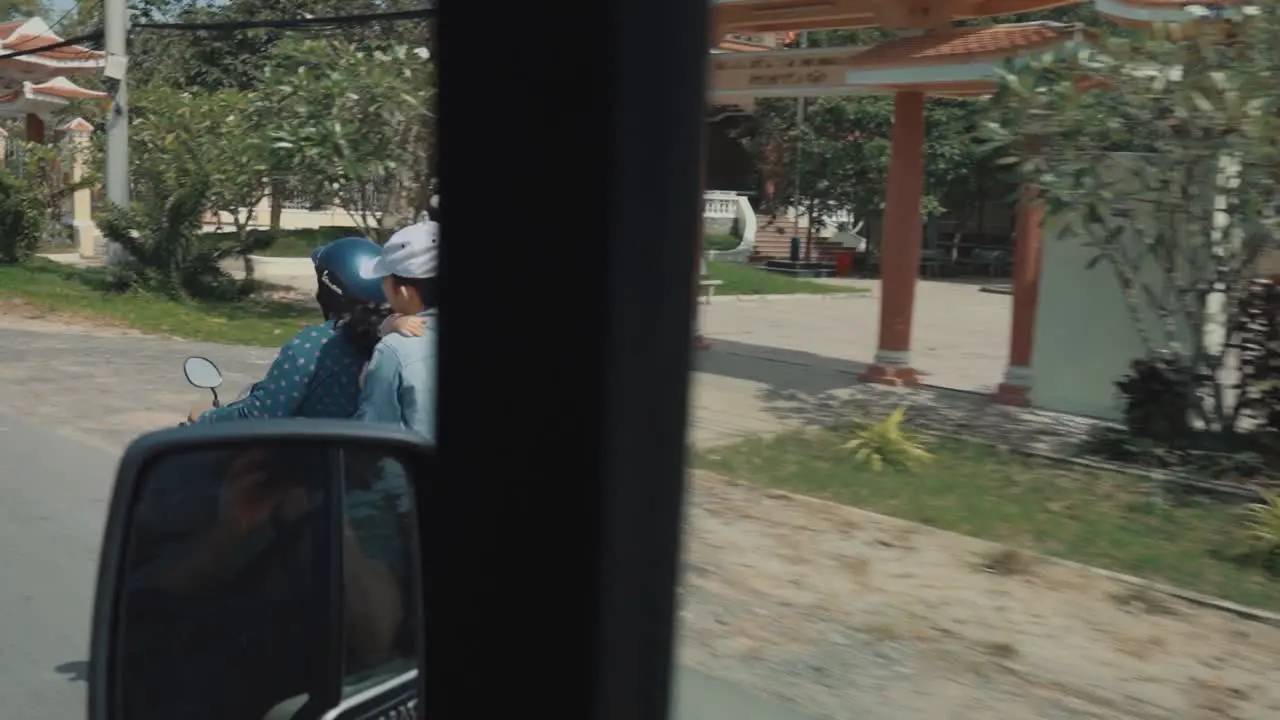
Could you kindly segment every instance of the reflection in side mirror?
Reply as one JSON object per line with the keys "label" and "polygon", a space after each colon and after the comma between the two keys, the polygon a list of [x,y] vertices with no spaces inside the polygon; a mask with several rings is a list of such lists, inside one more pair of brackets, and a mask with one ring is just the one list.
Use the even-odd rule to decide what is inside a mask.
{"label": "reflection in side mirror", "polygon": [[206,389],[214,389],[220,386],[223,380],[221,373],[215,364],[206,358],[200,357],[188,357],[184,362],[184,374],[189,383],[196,387]]}
{"label": "reflection in side mirror", "polygon": [[342,421],[290,420],[207,426],[155,433],[136,440],[122,459],[104,543],[95,610],[90,678],[90,720],[246,719],[349,717],[357,705],[416,706],[419,637],[416,523],[413,478],[429,476],[432,451],[408,433]]}

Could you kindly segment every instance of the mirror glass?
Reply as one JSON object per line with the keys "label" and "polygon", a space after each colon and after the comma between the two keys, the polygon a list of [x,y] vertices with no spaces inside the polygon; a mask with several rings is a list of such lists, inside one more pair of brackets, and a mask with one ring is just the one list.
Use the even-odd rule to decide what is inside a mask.
{"label": "mirror glass", "polygon": [[159,457],[146,468],[131,499],[110,643],[112,720],[318,718],[358,692],[404,676],[416,691],[418,613],[415,516],[411,485],[411,461],[368,441],[354,443],[279,441],[188,449]]}
{"label": "mirror glass", "polygon": [[189,383],[196,387],[208,389],[220,387],[223,378],[219,370],[213,362],[203,357],[188,357],[184,363],[184,373]]}

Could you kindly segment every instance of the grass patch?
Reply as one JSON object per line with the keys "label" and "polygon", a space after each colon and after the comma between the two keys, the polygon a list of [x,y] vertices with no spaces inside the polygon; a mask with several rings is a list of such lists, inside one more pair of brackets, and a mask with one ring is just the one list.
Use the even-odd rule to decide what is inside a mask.
{"label": "grass patch", "polygon": [[710,279],[722,281],[723,285],[716,287],[716,293],[726,295],[813,294],[850,293],[865,293],[868,289],[841,285],[825,284],[806,279],[795,278],[771,272],[745,264],[722,262],[707,262],[707,271]]}
{"label": "grass patch", "polygon": [[706,234],[703,238],[703,246],[704,250],[720,251],[728,251],[735,250],[741,243],[741,238],[732,234]]}
{"label": "grass patch", "polygon": [[276,301],[245,300],[237,302],[179,302],[143,293],[116,294],[103,291],[105,271],[94,269],[80,269],[34,257],[30,262],[19,265],[0,265],[0,300],[19,300],[36,310],[61,316],[70,316],[124,326],[145,332],[177,336],[185,339],[244,345],[277,346],[305,325],[319,321],[318,311],[300,304]]}
{"label": "grass patch", "polygon": [[1131,574],[1255,606],[1280,610],[1280,580],[1263,563],[1240,560],[1241,506],[1191,497],[1174,504],[1154,501],[1141,479],[1118,473],[1091,470],[1007,453],[987,446],[942,438],[928,445],[937,460],[912,470],[887,467],[879,473],[854,462],[849,452],[839,448],[851,435],[849,431],[799,431],[769,438],[753,439],[698,454],[698,466],[736,479],[818,497],[1035,552]]}

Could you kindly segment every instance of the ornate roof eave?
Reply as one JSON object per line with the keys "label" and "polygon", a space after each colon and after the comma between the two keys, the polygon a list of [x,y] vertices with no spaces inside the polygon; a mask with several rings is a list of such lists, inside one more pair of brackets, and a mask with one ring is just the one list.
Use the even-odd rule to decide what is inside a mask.
{"label": "ornate roof eave", "polygon": [[1121,25],[1132,27],[1166,23],[1182,23],[1216,19],[1229,20],[1241,20],[1249,14],[1249,8],[1254,4],[1253,0],[1093,0],[1098,12]]}
{"label": "ornate roof eave", "polygon": [[25,81],[20,89],[0,96],[0,109],[27,111],[36,114],[45,114],[67,106],[73,101],[78,99],[107,100],[110,96],[106,93],[84,89],[63,78],[57,78],[48,82],[37,84]]}
{"label": "ornate roof eave", "polygon": [[94,128],[93,124],[81,117],[77,117],[57,127],[57,131],[67,133],[89,133],[93,132]]}
{"label": "ornate roof eave", "polygon": [[1010,58],[1054,50],[1092,37],[1082,26],[1053,23],[1028,23],[1012,25],[956,28],[900,38],[867,48],[829,48],[777,51],[746,56],[718,55],[712,61],[712,101],[718,103],[739,103],[748,98],[874,94],[914,89],[939,96],[979,96],[993,92],[999,79],[1001,65]]}
{"label": "ornate roof eave", "polygon": [[718,43],[716,47],[712,49],[712,53],[745,52],[764,52],[778,49],[773,46],[726,37]]}
{"label": "ornate roof eave", "polygon": [[[712,25],[727,32],[741,32],[748,33],[881,27],[894,24],[894,18],[899,17],[903,7],[910,0],[712,0]],[[968,4],[958,8],[954,16],[935,22],[933,26],[943,26],[953,20],[966,20],[1030,12],[1081,3],[1087,0],[969,0]],[[938,7],[953,4],[947,0],[939,0]]]}
{"label": "ornate roof eave", "polygon": [[[80,46],[73,45],[55,48],[5,60],[5,63],[17,63],[44,66],[66,73],[83,72],[100,69],[105,66],[105,53]],[[28,51],[63,42],[65,38],[59,37],[41,18],[31,18],[26,20],[0,23],[0,53]]]}

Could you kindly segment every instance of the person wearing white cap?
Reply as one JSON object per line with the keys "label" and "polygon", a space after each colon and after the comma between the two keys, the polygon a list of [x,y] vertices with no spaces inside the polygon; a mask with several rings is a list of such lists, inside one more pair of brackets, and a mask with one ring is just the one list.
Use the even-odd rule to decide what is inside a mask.
{"label": "person wearing white cap", "polygon": [[379,342],[365,371],[359,409],[355,419],[391,423],[418,433],[431,442],[435,439],[437,332],[436,322],[439,227],[437,223],[424,219],[395,232],[384,245],[380,257],[373,263],[372,274],[382,279],[385,296],[393,311],[399,314],[422,318],[426,328],[421,337],[389,334]]}

